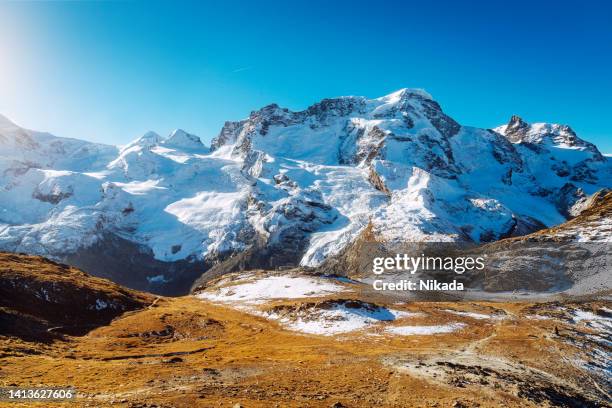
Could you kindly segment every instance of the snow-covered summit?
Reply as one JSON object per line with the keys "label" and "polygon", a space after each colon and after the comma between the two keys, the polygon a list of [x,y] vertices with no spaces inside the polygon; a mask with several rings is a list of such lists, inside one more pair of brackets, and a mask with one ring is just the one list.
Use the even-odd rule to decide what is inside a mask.
{"label": "snow-covered summit", "polygon": [[[178,129],[165,139],[152,131],[120,149],[19,129],[0,132],[0,249],[37,253],[76,263],[122,259],[132,275],[145,274],[153,267],[175,271],[146,282],[171,282],[196,263],[199,273],[232,255],[241,254],[241,265],[272,267],[283,265],[316,265],[354,241],[367,226],[378,239],[389,241],[492,241],[564,222],[578,204],[600,189],[612,187],[611,163],[590,143],[580,140],[567,125],[528,124],[515,116],[508,125],[492,130],[462,126],[446,114],[440,105],[422,90],[405,89],[374,99],[356,96],[325,99],[298,113],[274,104],[255,111],[242,121],[226,122],[208,150],[198,137]],[[136,268],[133,250],[142,256]]]}
{"label": "snow-covered summit", "polygon": [[[386,96],[374,99],[352,96],[324,99],[302,111],[296,112],[281,108],[274,104],[253,112],[247,119],[237,122],[226,122],[220,133],[211,143],[213,151],[222,146],[232,145],[233,155],[245,157],[254,150],[263,151],[269,154],[308,160],[324,164],[344,164],[361,162],[365,159],[368,163],[380,152],[380,142],[384,139],[400,140],[408,132],[422,139],[428,145],[438,144],[442,150],[449,151],[448,140],[460,130],[460,125],[443,112],[439,104],[432,99],[430,95],[421,90],[403,89]],[[439,156],[439,166],[449,165],[447,155],[428,150],[425,154]]]}
{"label": "snow-covered summit", "polygon": [[198,136],[188,133],[181,129],[175,129],[170,135],[163,143],[166,145],[190,149],[200,149],[205,147]]}
{"label": "snow-covered summit", "polygon": [[602,160],[603,156],[599,151],[596,146],[578,137],[576,133],[567,125],[544,123],[539,123],[529,124],[517,115],[513,115],[508,124],[497,127],[494,130],[508,138],[512,143],[524,143],[538,145],[548,145],[552,147],[585,151],[590,152],[595,160]]}
{"label": "snow-covered summit", "polygon": [[153,131],[147,131],[146,133],[124,146],[120,150],[125,151],[137,146],[140,147],[151,147],[163,142],[164,138],[155,132]]}
{"label": "snow-covered summit", "polygon": [[423,89],[419,88],[403,88],[384,96],[374,99],[381,101],[385,103],[395,103],[399,102],[403,99],[408,98],[412,95],[415,95],[425,99],[434,100],[432,96],[427,92]]}

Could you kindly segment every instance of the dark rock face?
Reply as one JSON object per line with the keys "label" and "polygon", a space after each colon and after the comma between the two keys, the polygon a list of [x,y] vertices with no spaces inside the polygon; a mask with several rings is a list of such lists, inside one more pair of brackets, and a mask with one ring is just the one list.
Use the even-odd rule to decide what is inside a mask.
{"label": "dark rock face", "polygon": [[367,145],[360,145],[353,160],[354,163],[365,164],[369,164],[376,158],[382,158],[384,155],[384,141],[387,135],[378,127],[374,126],[368,133],[366,137],[372,141]]}
{"label": "dark rock face", "polygon": [[217,150],[218,148],[222,146],[233,142],[236,135],[239,130],[246,122],[246,120],[244,121],[234,122],[230,121],[226,121],[220,132],[218,136],[212,140],[211,145],[211,151]]}
{"label": "dark rock face", "polygon": [[233,154],[237,156],[246,156],[251,150],[252,139],[258,135],[265,137],[268,133],[270,126],[287,126],[298,123],[303,123],[304,119],[304,113],[300,112],[294,113],[282,108],[275,104],[271,104],[257,111],[252,111],[248,119],[236,122],[226,122],[217,137],[212,140],[211,145],[211,152],[227,144],[237,143],[233,150]]}
{"label": "dark rock face", "polygon": [[425,169],[438,176],[446,178],[455,178],[461,172],[456,166],[454,161],[453,152],[449,142],[447,138],[438,138],[433,135],[427,133],[423,133],[419,136],[419,140],[423,146],[421,152]]}
{"label": "dark rock face", "polygon": [[[571,289],[576,296],[589,296],[595,293],[610,294],[610,268],[609,263],[610,243],[597,240],[590,242],[576,242],[577,234],[590,232],[594,229],[600,229],[603,235],[610,229],[604,225],[612,216],[612,194],[606,189],[593,196],[580,214],[571,220],[557,227],[547,228],[539,221],[529,217],[515,218],[515,224],[507,237],[498,241],[483,245],[455,243],[410,243],[395,245],[378,241],[369,227],[356,239],[337,255],[327,259],[317,268],[318,272],[342,276],[357,277],[371,276],[373,258],[389,256],[400,253],[411,253],[433,255],[438,251],[444,256],[486,256],[485,272],[460,275],[461,280],[470,288],[493,292],[530,291],[551,294]],[[568,185],[562,189],[569,195],[579,194],[574,186]]]}
{"label": "dark rock face", "polygon": [[489,129],[489,133],[492,139],[492,145],[493,149],[492,154],[494,159],[501,164],[508,164],[511,166],[511,170],[518,172],[523,171],[523,161],[521,157],[510,141],[504,137]]}
{"label": "dark rock face", "polygon": [[508,235],[502,238],[513,237],[517,237],[526,235],[546,228],[546,225],[540,221],[532,217],[526,216],[522,216],[514,220],[516,221],[512,229],[510,230]]}
{"label": "dark rock face", "polygon": [[571,183],[567,183],[559,190],[555,196],[555,203],[556,207],[561,214],[568,218],[577,215],[572,213],[571,208],[577,204],[586,201],[587,197],[583,190],[577,187]]}
{"label": "dark rock face", "polygon": [[[303,195],[297,196],[291,196],[282,204],[276,207],[273,213],[268,216],[263,224],[267,237],[252,231],[252,236],[246,237],[238,237],[244,242],[250,242],[247,248],[239,252],[219,254],[219,256],[208,256],[207,261],[211,263],[211,267],[201,271],[201,277],[196,280],[192,287],[199,286],[210,280],[226,273],[252,269],[270,269],[294,267],[299,264],[309,241],[311,233],[317,230],[322,226],[331,224],[340,216],[337,211],[325,203],[319,191],[313,190]],[[285,175],[275,175],[274,179],[276,183],[290,191],[295,187],[292,180]],[[250,199],[249,205],[250,211],[258,211],[263,213],[267,204],[259,200],[254,194]]]}
{"label": "dark rock face", "polygon": [[369,171],[369,175],[368,179],[373,186],[378,190],[384,193],[388,196],[391,196],[391,191],[389,190],[380,176],[372,166],[370,166]]}
{"label": "dark rock face", "polygon": [[[526,240],[505,242],[501,241],[491,244],[490,250],[487,254],[487,273],[482,278],[482,289],[489,292],[520,291],[528,291],[544,293],[559,292],[570,289],[573,285],[602,273],[601,263],[605,258],[606,244],[594,243],[555,242],[554,239],[548,242],[543,242]],[[576,293],[585,295],[607,288],[600,283],[584,289],[584,293]],[[482,251],[489,251],[486,246]]]}
{"label": "dark rock face", "polygon": [[46,194],[37,189],[33,192],[32,197],[36,199],[41,201],[46,202],[53,204],[57,204],[61,201],[72,196],[74,193],[71,186],[64,191],[58,188],[54,188],[51,192]]}
{"label": "dark rock face", "polygon": [[506,137],[513,143],[515,143],[523,141],[526,135],[529,130],[529,125],[521,118],[517,115],[513,115],[510,120],[507,126],[506,131]]}
{"label": "dark rock face", "polygon": [[560,161],[562,162],[557,162],[552,165],[551,168],[559,177],[566,177],[570,175],[571,173],[571,169],[569,165],[566,161]]}
{"label": "dark rock face", "polygon": [[359,140],[363,140],[366,130],[364,127],[356,127],[353,123],[349,122],[346,127],[346,133],[340,137],[342,140],[338,149],[338,162],[342,165],[351,165],[356,164],[357,146]]}
{"label": "dark rock face", "polygon": [[361,97],[345,97],[341,98],[324,99],[320,102],[313,105],[308,108],[303,112],[299,112],[297,116],[306,117],[312,117],[318,122],[325,124],[330,117],[346,116],[354,112],[359,112],[363,113],[365,110],[365,99]]}
{"label": "dark rock face", "polygon": [[376,126],[369,129],[359,127],[356,128],[350,124],[347,128],[347,135],[343,136],[344,139],[340,145],[338,153],[338,160],[340,164],[347,165],[369,165],[375,159],[384,159],[385,153],[385,139],[390,136]]}
{"label": "dark rock face", "polygon": [[572,181],[579,182],[585,182],[593,184],[597,182],[597,178],[592,168],[589,166],[590,162],[588,159],[574,166],[572,170],[572,174],[570,178]]}
{"label": "dark rock face", "polygon": [[273,267],[298,264],[307,245],[310,234],[324,225],[333,223],[339,216],[338,212],[324,202],[320,192],[313,190],[301,198],[293,197],[277,207],[273,215],[263,225],[269,235],[265,241],[269,252],[274,253],[280,259],[293,259],[291,263],[281,264],[271,263]]}
{"label": "dark rock face", "polygon": [[432,100],[424,99],[422,103],[427,117],[434,126],[445,138],[449,138],[457,134],[462,127],[453,119],[443,113],[439,104]]}
{"label": "dark rock face", "polygon": [[135,289],[168,296],[182,295],[188,292],[193,281],[212,265],[208,262],[191,259],[172,262],[165,262],[155,259],[151,251],[141,246],[114,235],[107,235],[92,246],[85,248],[81,248],[76,254],[68,254],[61,257],[62,261],[79,268],[92,275],[108,279],[119,284]]}

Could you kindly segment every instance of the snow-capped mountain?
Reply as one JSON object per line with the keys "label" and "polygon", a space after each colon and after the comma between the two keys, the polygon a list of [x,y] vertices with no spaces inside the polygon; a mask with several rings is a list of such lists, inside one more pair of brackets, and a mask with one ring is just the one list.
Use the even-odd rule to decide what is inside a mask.
{"label": "snow-capped mountain", "polygon": [[[56,137],[20,128],[0,116],[0,249],[40,254],[82,265],[85,252],[90,273],[106,259],[120,260],[128,275],[140,267],[142,282],[114,277],[123,283],[142,288],[179,279],[183,269],[197,265],[197,274],[233,254],[256,250],[257,264],[264,267],[298,264],[315,266],[353,241],[367,225],[383,241],[457,241],[486,242],[530,232],[566,221],[596,190],[612,187],[612,165],[593,145],[582,140],[566,125],[528,124],[514,116],[508,124],[492,130],[462,126],[443,112],[431,96],[422,90],[403,89],[381,98],[345,97],[324,100],[299,113],[270,104],[238,122],[227,122],[208,148],[197,137],[179,129],[166,138],[151,132],[121,148]],[[144,272],[143,258],[158,265],[182,265],[175,268],[151,268]],[[111,239],[120,244],[105,245]]]}

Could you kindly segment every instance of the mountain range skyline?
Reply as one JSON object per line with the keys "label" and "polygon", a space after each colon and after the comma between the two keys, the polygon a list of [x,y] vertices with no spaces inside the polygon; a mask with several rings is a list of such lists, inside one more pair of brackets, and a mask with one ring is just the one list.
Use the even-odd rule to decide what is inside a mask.
{"label": "mountain range skyline", "polygon": [[[94,274],[122,271],[112,279],[132,287],[184,292],[204,270],[211,270],[236,256],[252,267],[274,268],[288,265],[317,266],[367,234],[387,242],[461,242],[481,244],[556,226],[578,214],[595,194],[612,186],[611,163],[594,144],[584,140],[568,125],[548,123],[529,123],[517,116],[493,130],[463,125],[447,114],[433,97],[422,89],[404,89],[373,99],[361,96],[326,98],[302,111],[292,111],[275,104],[265,105],[239,121],[227,121],[209,145],[197,136],[178,129],[166,137],[151,131],[121,147],[59,137],[48,133],[24,129],[8,121],[0,121],[0,249],[44,255],[79,266]],[[122,267],[108,265],[124,258]]]}
{"label": "mountain range skyline", "polygon": [[[110,146],[114,146],[121,149],[146,136],[153,134],[163,139],[170,138],[177,132],[182,132],[197,137],[205,146],[210,146],[219,135],[219,131],[222,131],[224,125],[220,125],[218,133],[205,135],[197,134],[189,129],[181,127],[177,127],[169,128],[170,130],[166,132],[151,128],[139,134],[135,135],[126,136],[126,141],[122,143],[111,143],[99,142],[83,137],[77,137],[58,135],[66,138],[86,141]],[[7,123],[17,126],[24,129],[35,130],[26,123],[19,123],[8,116],[0,112],[0,122]],[[600,144],[594,143],[600,150],[603,155],[608,157],[612,157],[612,148],[608,151],[602,148]],[[426,90],[419,88],[402,88],[386,94],[387,95],[399,92],[406,89],[419,90],[429,95]],[[490,129],[497,129],[507,124],[507,120],[489,128]],[[545,121],[531,121],[527,120],[528,123],[537,124],[553,123]],[[353,95],[342,95],[332,99],[343,98],[351,98],[356,97]],[[508,117],[511,119],[515,117],[524,120],[525,118],[519,115],[514,114]],[[303,109],[291,111],[304,111],[318,103],[316,102]],[[242,120],[248,118],[248,114],[243,117],[230,119],[233,120]],[[49,134],[59,135],[51,131],[47,130]],[[264,106],[278,105],[275,103],[271,103]],[[592,142],[584,137],[580,137],[583,140]],[[251,110],[249,114],[253,114],[257,110]],[[566,126],[571,127],[571,124],[563,123]]]}

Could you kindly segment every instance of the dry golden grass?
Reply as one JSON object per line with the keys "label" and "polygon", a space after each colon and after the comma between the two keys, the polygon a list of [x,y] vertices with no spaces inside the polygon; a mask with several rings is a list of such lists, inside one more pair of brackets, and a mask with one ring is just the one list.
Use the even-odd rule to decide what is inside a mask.
{"label": "dry golden grass", "polygon": [[[126,315],[84,336],[56,342],[37,355],[24,353],[2,358],[1,385],[18,385],[75,386],[82,395],[72,406],[136,406],[147,403],[163,406],[232,406],[237,402],[246,407],[328,407],[338,401],[349,407],[374,406],[416,407],[421,406],[452,406],[456,401],[477,402],[482,406],[542,406],[535,402],[517,397],[512,389],[492,389],[482,384],[469,384],[460,388],[429,378],[417,376],[384,362],[390,359],[426,360],[436,356],[453,360],[453,356],[484,356],[543,370],[571,386],[579,387],[583,373],[567,364],[566,357],[576,353],[571,347],[555,339],[549,322],[523,319],[482,322],[467,318],[453,319],[469,321],[469,329],[446,335],[404,337],[384,335],[376,336],[357,335],[341,339],[301,334],[285,330],[273,322],[225,307],[213,305],[191,297],[160,300],[154,307]],[[410,304],[410,309],[428,312],[427,324],[444,323],[450,318],[439,311],[457,304]],[[525,304],[496,304],[492,307],[519,315]],[[5,340],[3,346],[15,349],[22,345],[17,339]]]}
{"label": "dry golden grass", "polygon": [[[392,306],[403,310],[424,312],[424,316],[411,318],[410,323],[429,325],[463,321],[467,328],[453,333],[421,336],[398,336],[376,329],[337,336],[307,335],[287,330],[276,322],[222,305],[218,305],[189,296],[175,298],[161,298],[144,304],[143,309],[128,312],[82,336],[65,336],[46,343],[24,340],[14,336],[0,337],[0,386],[73,386],[80,392],[76,401],[61,403],[5,403],[0,406],[136,407],[232,407],[238,403],[245,407],[329,407],[338,402],[346,407],[450,407],[454,406],[507,407],[530,407],[551,406],[554,398],[575,403],[599,401],[597,406],[606,406],[597,387],[574,362],[576,358],[585,358],[581,350],[569,342],[576,334],[575,328],[558,320],[536,320],[525,317],[538,312],[538,304],[475,302],[467,303],[411,303]],[[480,320],[448,313],[446,309],[506,315],[504,319]],[[367,295],[354,292],[329,296],[356,299]],[[96,290],[113,288],[113,284],[93,280]],[[301,303],[297,300],[272,303],[289,305]],[[580,307],[597,308],[602,304],[595,302]]]}

